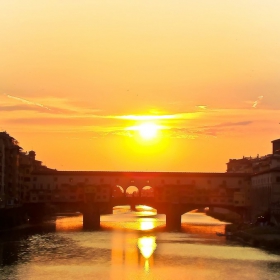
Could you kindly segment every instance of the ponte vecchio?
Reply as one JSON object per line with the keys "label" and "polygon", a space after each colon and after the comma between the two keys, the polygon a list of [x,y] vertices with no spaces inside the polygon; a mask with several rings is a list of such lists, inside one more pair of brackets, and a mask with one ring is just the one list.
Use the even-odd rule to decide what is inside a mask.
{"label": "ponte vecchio", "polygon": [[[60,206],[78,205],[83,215],[83,225],[85,229],[98,229],[100,226],[100,215],[105,214],[112,213],[113,207],[120,205],[129,205],[133,208],[137,205],[145,205],[150,206],[156,209],[158,214],[166,214],[166,227],[171,230],[175,230],[181,228],[181,215],[195,209],[207,207],[216,207],[228,209],[244,216],[248,209],[249,201],[250,175],[245,173],[209,173],[187,172],[158,172],[92,171],[50,171],[33,173],[32,178],[30,202],[36,204],[41,203],[51,203]],[[129,193],[129,187],[133,187],[134,191]]]}

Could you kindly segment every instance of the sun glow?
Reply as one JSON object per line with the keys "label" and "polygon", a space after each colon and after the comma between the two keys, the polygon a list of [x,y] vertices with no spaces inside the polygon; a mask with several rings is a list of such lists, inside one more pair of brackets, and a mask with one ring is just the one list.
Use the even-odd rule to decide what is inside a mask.
{"label": "sun glow", "polygon": [[152,139],[156,137],[158,132],[158,126],[156,124],[152,123],[144,123],[138,126],[138,130],[140,135],[143,139],[148,140]]}

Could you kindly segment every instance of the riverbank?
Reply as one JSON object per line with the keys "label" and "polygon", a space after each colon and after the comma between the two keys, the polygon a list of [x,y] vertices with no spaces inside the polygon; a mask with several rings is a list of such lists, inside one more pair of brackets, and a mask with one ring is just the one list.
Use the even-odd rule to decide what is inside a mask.
{"label": "riverbank", "polygon": [[255,247],[259,247],[271,250],[275,250],[280,251],[280,227],[265,226],[246,224],[242,223],[241,218],[236,215],[230,213],[226,213],[206,212],[207,215],[225,222],[229,222],[231,224],[226,225],[225,230],[227,235],[229,233],[229,238],[237,240],[242,243],[251,246]]}
{"label": "riverbank", "polygon": [[273,227],[269,226],[255,226],[243,224],[231,224],[226,226],[226,232],[232,232],[232,238],[254,247],[260,247],[272,250],[280,251],[280,228]]}

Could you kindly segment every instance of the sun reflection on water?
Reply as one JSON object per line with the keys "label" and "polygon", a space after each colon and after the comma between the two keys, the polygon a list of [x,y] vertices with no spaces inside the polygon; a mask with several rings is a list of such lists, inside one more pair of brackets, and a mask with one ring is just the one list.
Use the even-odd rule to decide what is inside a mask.
{"label": "sun reflection on water", "polygon": [[156,237],[154,236],[148,236],[150,237],[145,236],[138,239],[138,248],[139,248],[141,253],[144,257],[145,259],[149,259],[155,250],[157,246],[156,243]]}
{"label": "sun reflection on water", "polygon": [[143,218],[145,219],[139,219],[140,229],[143,230],[150,230],[154,228],[155,228],[156,224],[155,226],[155,219],[147,219]]}
{"label": "sun reflection on water", "polygon": [[145,236],[138,239],[138,247],[142,255],[145,259],[144,264],[144,269],[147,274],[150,270],[150,261],[154,262],[153,261],[153,258],[151,258],[157,246],[156,241],[156,237],[154,236]]}

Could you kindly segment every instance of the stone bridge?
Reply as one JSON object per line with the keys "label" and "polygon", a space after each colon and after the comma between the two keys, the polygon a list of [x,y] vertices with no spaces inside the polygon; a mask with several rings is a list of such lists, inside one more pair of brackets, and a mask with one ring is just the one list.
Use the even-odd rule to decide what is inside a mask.
{"label": "stone bridge", "polygon": [[[155,208],[157,212],[166,215],[166,226],[170,229],[178,229],[181,225],[181,215],[187,212],[198,208],[211,207],[225,208],[243,215],[249,209],[249,201],[250,175],[242,173],[209,173],[187,172],[133,172],[77,171],[54,171],[46,173],[33,173],[32,184],[35,192],[43,193],[44,187],[48,193],[49,202],[54,203],[79,203],[83,204],[84,228],[93,229],[99,228],[100,224],[100,215],[112,212],[113,206],[124,205],[146,205]],[[35,197],[31,197],[32,202],[37,203],[41,201]]]}

